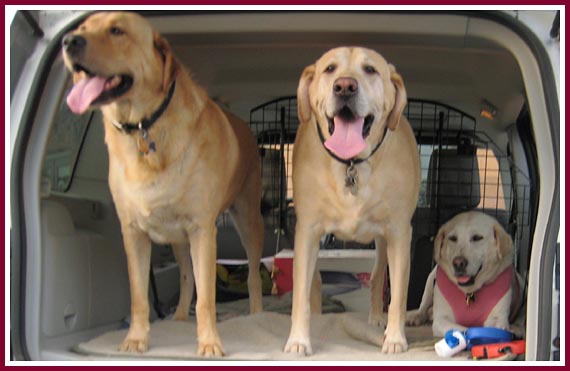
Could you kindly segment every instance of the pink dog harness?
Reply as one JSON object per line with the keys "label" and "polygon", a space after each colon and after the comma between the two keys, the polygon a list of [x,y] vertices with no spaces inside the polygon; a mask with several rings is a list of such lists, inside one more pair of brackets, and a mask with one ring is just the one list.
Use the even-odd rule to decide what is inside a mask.
{"label": "pink dog harness", "polygon": [[[480,289],[473,293],[466,294],[457,287],[455,283],[451,281],[442,269],[438,266],[436,276],[436,284],[453,311],[456,323],[466,327],[476,327],[483,326],[491,311],[502,297],[506,294],[510,287],[513,279],[518,283],[515,278],[513,268],[509,267],[502,272],[493,282],[483,285]],[[513,314],[518,310],[518,305],[515,303],[520,301],[515,299],[515,291],[513,295],[512,305],[516,305],[517,308],[511,308],[511,314]]]}

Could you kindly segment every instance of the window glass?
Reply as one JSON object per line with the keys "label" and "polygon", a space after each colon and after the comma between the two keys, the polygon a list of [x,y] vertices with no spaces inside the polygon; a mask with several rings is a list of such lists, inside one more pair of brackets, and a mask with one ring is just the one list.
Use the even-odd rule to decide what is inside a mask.
{"label": "window glass", "polygon": [[63,101],[56,115],[54,124],[51,131],[46,150],[42,171],[42,177],[49,180],[52,191],[61,192],[65,192],[69,187],[82,142],[89,124],[93,116],[93,112],[88,112],[82,115],[75,115],[69,109],[65,101]]}
{"label": "window glass", "polygon": [[428,173],[430,161],[434,147],[432,144],[427,145],[425,144],[418,144],[418,148],[420,157],[421,169],[421,179],[420,192],[417,207],[424,207],[424,208],[429,206],[426,193],[427,193]]}
{"label": "window glass", "polygon": [[[478,209],[501,210],[506,210],[506,199],[508,199],[504,193],[503,176],[509,176],[508,168],[505,164],[501,167],[498,159],[492,150],[487,148],[477,148],[476,151],[478,176],[480,187],[480,201],[477,207]],[[429,207],[427,192],[428,184],[428,177],[430,162],[434,149],[434,145],[430,144],[419,144],[418,147],[420,155],[421,169],[421,183],[418,207]],[[456,149],[456,146],[448,145],[445,149]],[[467,169],[460,169],[464,171]]]}
{"label": "window glass", "polygon": [[495,210],[506,210],[506,207],[503,180],[503,175],[509,177],[508,168],[502,171],[498,159],[491,149],[483,148],[477,148],[477,155],[479,174],[481,185],[481,200],[477,208]]}

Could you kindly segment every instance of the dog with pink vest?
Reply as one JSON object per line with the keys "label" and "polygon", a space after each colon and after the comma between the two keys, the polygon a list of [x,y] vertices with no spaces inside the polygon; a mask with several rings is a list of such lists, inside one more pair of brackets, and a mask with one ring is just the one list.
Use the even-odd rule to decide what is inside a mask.
{"label": "dog with pink vest", "polygon": [[513,266],[514,249],[511,237],[493,217],[480,212],[470,211],[455,216],[441,227],[434,241],[434,257],[437,264],[428,277],[420,306],[417,310],[410,311],[407,316],[407,324],[413,326],[421,325],[431,319],[432,323],[433,335],[437,337],[444,336],[449,329],[465,330],[470,327],[494,327],[513,331],[517,336],[524,336],[524,316],[517,316],[522,312],[524,283],[522,279]]}

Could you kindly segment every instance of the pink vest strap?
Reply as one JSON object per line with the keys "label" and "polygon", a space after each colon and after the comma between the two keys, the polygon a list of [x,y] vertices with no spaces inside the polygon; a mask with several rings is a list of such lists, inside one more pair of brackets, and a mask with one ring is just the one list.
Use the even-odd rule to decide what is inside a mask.
{"label": "pink vest strap", "polygon": [[473,298],[467,303],[466,294],[457,287],[455,283],[451,281],[442,269],[438,266],[436,276],[436,283],[440,291],[452,309],[457,324],[467,327],[479,327],[483,326],[491,311],[508,290],[510,288],[513,277],[513,268],[509,267],[504,271],[492,282],[482,286],[479,290],[473,293]]}

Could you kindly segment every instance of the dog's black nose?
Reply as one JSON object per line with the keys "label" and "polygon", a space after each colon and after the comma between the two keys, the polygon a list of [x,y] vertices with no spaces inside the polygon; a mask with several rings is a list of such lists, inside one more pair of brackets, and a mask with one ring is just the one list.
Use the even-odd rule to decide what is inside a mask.
{"label": "dog's black nose", "polygon": [[71,55],[76,55],[84,49],[87,43],[86,39],[79,35],[68,34],[63,38],[62,45],[66,52]]}
{"label": "dog's black nose", "polygon": [[336,96],[344,98],[348,98],[354,96],[358,91],[358,83],[355,79],[343,77],[336,80],[333,86],[333,91]]}
{"label": "dog's black nose", "polygon": [[459,272],[464,271],[468,264],[468,260],[465,257],[461,256],[457,256],[459,257],[455,257],[452,262],[454,269]]}

